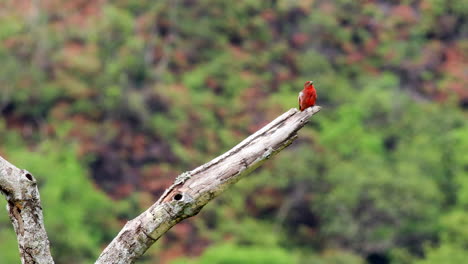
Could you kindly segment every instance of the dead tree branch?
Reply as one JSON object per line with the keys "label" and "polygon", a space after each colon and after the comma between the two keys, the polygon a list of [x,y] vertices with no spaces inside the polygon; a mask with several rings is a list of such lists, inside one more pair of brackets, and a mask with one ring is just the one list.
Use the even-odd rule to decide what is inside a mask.
{"label": "dead tree branch", "polygon": [[[193,170],[179,175],[175,181],[151,207],[134,219],[130,220],[102,253],[96,262],[100,264],[132,263],[138,258],[167,231],[173,226],[184,219],[196,215],[206,204],[244,176],[252,171],[268,159],[292,143],[297,137],[297,131],[305,125],[311,116],[320,111],[320,106],[315,106],[301,112],[296,109],[291,109],[277,118],[224,154]],[[6,197],[8,204],[8,212],[18,238],[19,247],[22,263],[53,263],[49,248],[49,241],[44,226],[42,211],[36,180],[29,172],[19,169],[0,157],[0,190]]]}
{"label": "dead tree branch", "polygon": [[116,237],[101,254],[96,263],[102,264],[115,263],[132,263],[139,257],[170,228],[182,220],[195,215],[210,201],[236,182],[243,176],[251,172],[265,161],[292,143],[297,137],[297,131],[304,126],[312,115],[320,111],[320,106],[315,106],[300,112],[296,109],[292,109],[283,114],[224,154],[193,170],[182,174],[177,177],[173,185],[168,188],[155,204],[137,217],[127,223]]}
{"label": "dead tree branch", "polygon": [[42,210],[39,193],[37,186],[36,179],[28,171],[17,168],[1,157],[0,158],[0,190],[6,198],[7,202],[7,210],[17,236],[21,260],[23,264],[28,263],[39,263],[43,264],[54,263],[50,253],[48,237],[44,226]]}

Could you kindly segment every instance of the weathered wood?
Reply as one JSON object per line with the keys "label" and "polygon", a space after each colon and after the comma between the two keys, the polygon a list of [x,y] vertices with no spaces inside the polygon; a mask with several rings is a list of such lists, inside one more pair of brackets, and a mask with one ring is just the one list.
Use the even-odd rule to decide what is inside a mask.
{"label": "weathered wood", "polygon": [[[177,177],[173,185],[168,188],[156,203],[137,217],[127,223],[117,236],[102,253],[96,263],[132,263],[139,257],[170,228],[182,220],[198,213],[207,203],[241,178],[259,166],[265,161],[289,145],[297,137],[296,132],[306,124],[311,116],[320,111],[320,106],[315,106],[300,112],[296,109],[291,109],[252,135],[224,154],[193,170],[182,174]],[[28,171],[19,169],[0,156],[0,190],[6,198],[8,204],[7,209],[17,236],[22,263],[54,263],[49,248],[49,241],[44,226],[41,203],[35,178]]]}
{"label": "weathered wood", "polygon": [[4,195],[7,201],[7,209],[17,237],[21,259],[22,263],[38,263],[45,264],[54,262],[50,253],[48,237],[44,226],[42,210],[39,193],[35,178],[28,171],[17,168],[1,157],[0,158],[0,190]]}
{"label": "weathered wood", "polygon": [[132,263],[139,257],[170,228],[182,220],[197,214],[207,203],[241,178],[259,166],[265,161],[289,145],[297,137],[296,132],[304,126],[312,115],[320,111],[320,106],[315,106],[301,112],[296,109],[292,109],[283,114],[224,154],[193,170],[182,174],[177,177],[173,185],[168,188],[156,203],[137,217],[126,224],[117,236],[102,253],[96,263]]}

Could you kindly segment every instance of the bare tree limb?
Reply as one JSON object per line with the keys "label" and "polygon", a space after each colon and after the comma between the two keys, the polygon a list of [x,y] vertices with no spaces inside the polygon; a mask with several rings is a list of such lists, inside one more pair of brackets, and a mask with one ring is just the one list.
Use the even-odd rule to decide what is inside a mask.
{"label": "bare tree limb", "polygon": [[[292,109],[280,116],[224,154],[193,170],[179,175],[175,181],[151,207],[134,219],[128,222],[116,237],[101,254],[96,263],[104,264],[113,263],[132,263],[138,258],[171,227],[184,219],[195,215],[210,201],[236,182],[243,176],[251,172],[265,161],[292,143],[297,137],[297,131],[305,125],[311,116],[320,111],[320,106],[315,106],[300,112],[296,109]],[[44,226],[42,210],[36,179],[27,171],[15,167],[0,156],[0,190],[6,198],[8,212],[17,236],[22,263],[54,263],[49,248],[49,241]]]}
{"label": "bare tree limb", "polygon": [[197,214],[208,202],[217,196],[227,188],[235,183],[242,177],[255,169],[268,159],[292,143],[297,137],[296,132],[304,126],[312,115],[320,111],[320,106],[315,106],[300,112],[296,109],[292,109],[283,114],[224,154],[193,170],[182,174],[177,177],[173,185],[168,188],[155,204],[137,217],[127,223],[116,237],[101,254],[96,263],[102,264],[115,263],[132,263],[139,257],[170,228],[182,220]]}
{"label": "bare tree limb", "polygon": [[7,202],[7,209],[17,237],[21,259],[22,263],[54,263],[50,253],[48,237],[44,226],[42,210],[39,193],[37,186],[36,180],[28,171],[17,168],[1,157],[0,158],[0,190],[6,198]]}

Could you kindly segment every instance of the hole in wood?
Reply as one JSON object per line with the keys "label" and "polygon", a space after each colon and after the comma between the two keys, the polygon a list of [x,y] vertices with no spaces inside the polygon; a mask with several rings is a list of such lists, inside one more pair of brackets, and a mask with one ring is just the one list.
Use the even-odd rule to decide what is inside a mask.
{"label": "hole in wood", "polygon": [[184,196],[180,193],[178,193],[174,195],[173,199],[177,201],[181,200],[183,197]]}
{"label": "hole in wood", "polygon": [[31,174],[27,173],[26,173],[25,177],[29,180],[32,181],[33,179]]}

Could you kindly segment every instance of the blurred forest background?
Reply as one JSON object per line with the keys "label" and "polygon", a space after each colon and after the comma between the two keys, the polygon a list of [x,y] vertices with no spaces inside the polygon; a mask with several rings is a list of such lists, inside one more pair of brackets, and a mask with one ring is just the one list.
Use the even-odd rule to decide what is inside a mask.
{"label": "blurred forest background", "polygon": [[[297,95],[305,81],[314,80],[322,109],[300,133],[295,143],[206,207],[199,215],[176,226],[147,252],[141,263],[182,264],[242,263],[301,264],[419,264],[464,263],[468,257],[468,6],[465,0],[300,0],[237,1],[205,0],[152,1],[148,0],[0,0],[0,154],[17,166],[28,169],[38,178],[46,223],[56,263],[92,263],[124,223],[152,204],[176,176],[216,157],[288,109],[297,106]],[[16,238],[6,212],[3,208],[0,212],[0,263],[19,263]],[[0,207],[6,208],[2,197]]]}

